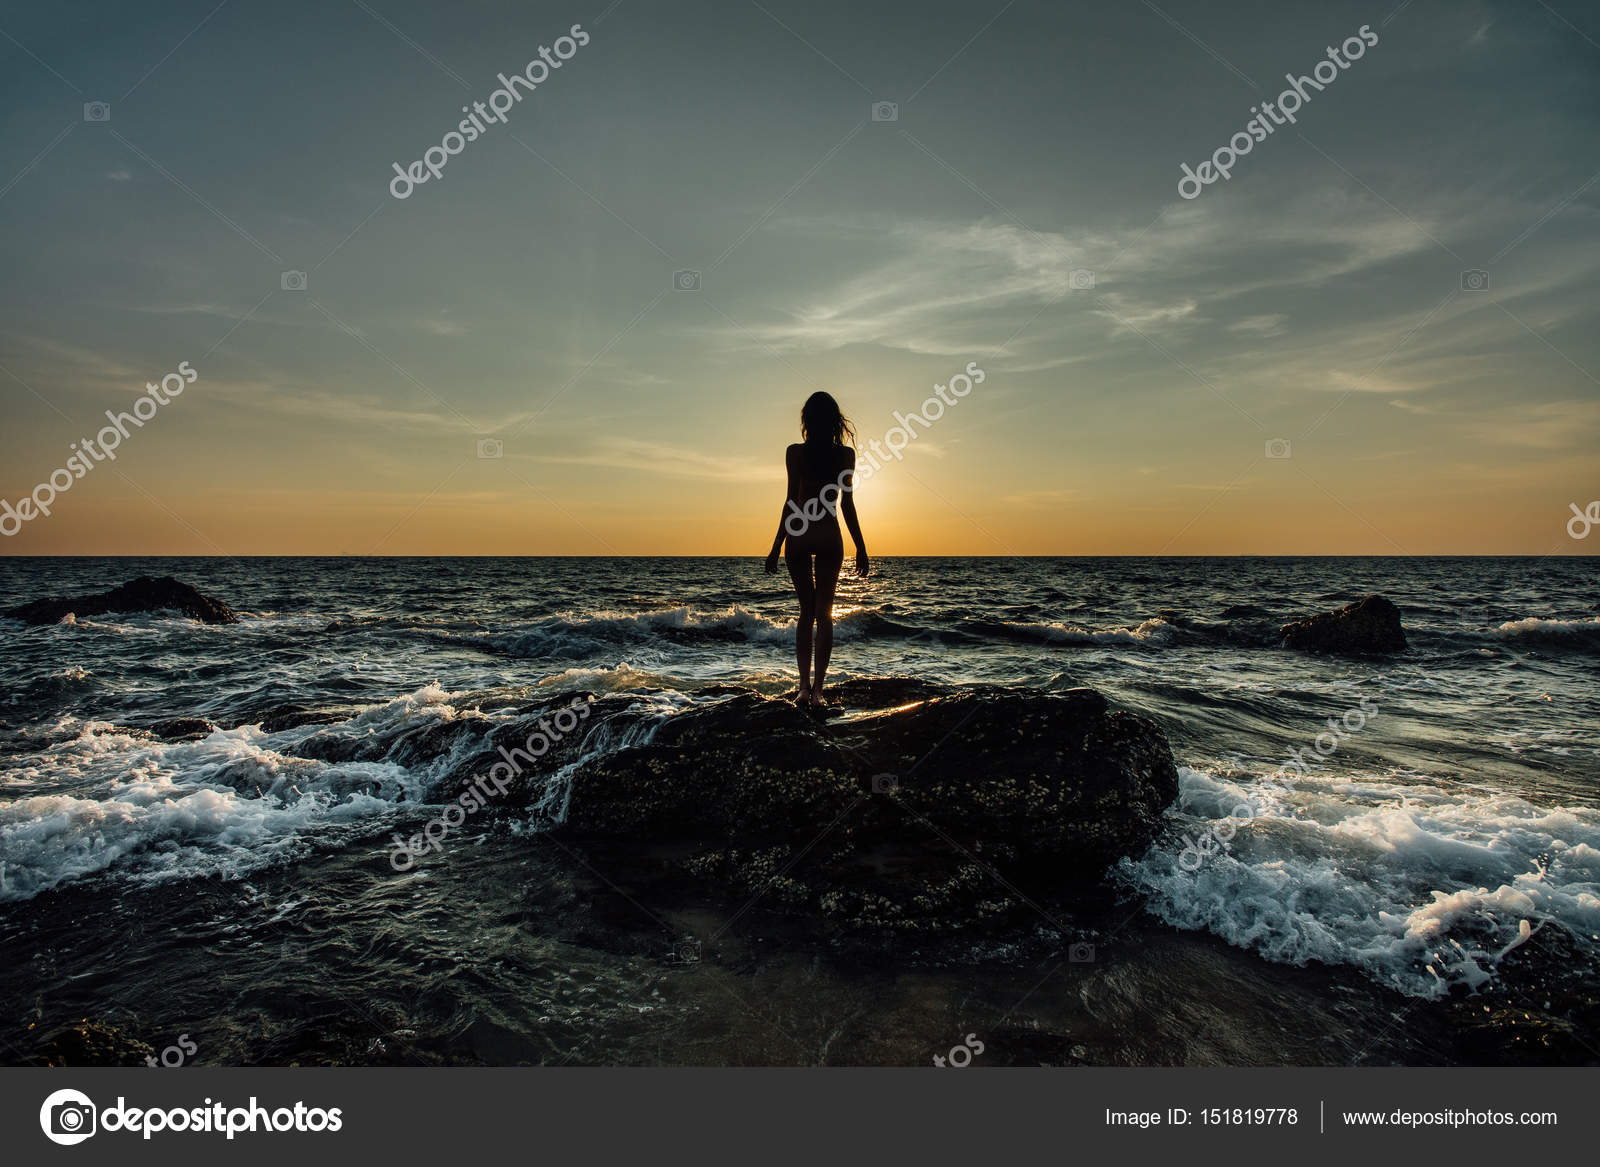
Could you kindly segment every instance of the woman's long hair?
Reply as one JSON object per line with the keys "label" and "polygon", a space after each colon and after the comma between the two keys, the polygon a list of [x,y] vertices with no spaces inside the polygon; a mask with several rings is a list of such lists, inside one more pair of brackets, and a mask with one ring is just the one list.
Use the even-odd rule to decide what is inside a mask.
{"label": "woman's long hair", "polygon": [[845,445],[847,439],[852,445],[856,436],[852,423],[843,414],[838,404],[830,394],[824,391],[817,391],[810,396],[803,405],[800,416],[803,439],[809,449],[816,450]]}

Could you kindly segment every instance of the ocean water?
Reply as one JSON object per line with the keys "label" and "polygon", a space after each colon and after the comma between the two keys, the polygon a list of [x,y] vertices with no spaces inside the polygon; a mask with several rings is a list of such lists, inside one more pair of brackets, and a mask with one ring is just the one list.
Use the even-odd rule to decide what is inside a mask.
{"label": "ocean water", "polygon": [[[1088,684],[1164,728],[1180,767],[1181,791],[1162,840],[1112,873],[1116,891],[1153,926],[1211,938],[1272,966],[1324,966],[1420,1001],[1491,986],[1506,955],[1549,928],[1589,972],[1600,946],[1600,638],[1592,558],[981,559],[877,560],[872,578],[841,580],[832,678],[899,676],[1052,690]],[[526,559],[12,560],[0,565],[0,608],[43,596],[102,590],[140,574],[173,575],[233,605],[243,622],[223,628],[151,613],[80,620],[38,629],[0,620],[0,943],[38,946],[50,905],[174,903],[221,888],[245,905],[272,879],[284,898],[260,911],[287,919],[332,855],[372,855],[429,816],[450,758],[339,762],[298,756],[294,745],[314,732],[359,738],[447,721],[470,709],[498,718],[529,693],[606,690],[637,698],[637,727],[597,749],[638,742],[673,712],[740,686],[777,696],[794,686],[792,594],[785,576],[765,577],[757,559]],[[1411,650],[1391,657],[1327,659],[1278,648],[1278,625],[1377,592],[1401,607]],[[481,861],[560,814],[556,797],[524,821],[486,828],[473,853]],[[131,728],[175,717],[206,718],[218,728],[196,741],[161,741]],[[59,957],[16,960],[8,987],[27,994],[37,978],[62,974]],[[617,962],[569,951],[539,958],[558,977],[593,958],[599,985]],[[324,713],[329,723],[267,732],[261,723],[295,710]],[[614,1028],[642,1009],[625,977],[611,994]],[[84,949],[82,976],[111,982]],[[340,923],[332,910],[321,936],[334,944]]]}

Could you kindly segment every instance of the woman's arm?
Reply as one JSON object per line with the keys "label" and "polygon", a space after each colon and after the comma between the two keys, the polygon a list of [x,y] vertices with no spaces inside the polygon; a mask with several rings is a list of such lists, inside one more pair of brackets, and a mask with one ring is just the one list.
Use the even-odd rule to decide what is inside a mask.
{"label": "woman's arm", "polygon": [[856,571],[858,576],[865,577],[869,571],[869,561],[854,502],[853,496],[856,455],[854,449],[849,447],[849,466],[844,475],[844,488],[840,502],[846,525],[853,540],[856,550]]}
{"label": "woman's arm", "polygon": [[800,478],[796,447],[790,446],[786,451],[785,459],[786,463],[787,481],[785,502],[781,510],[777,529],[769,555],[766,561],[766,570],[768,574],[777,574],[777,560],[781,550],[785,534],[785,522],[792,509],[797,512],[799,508]]}

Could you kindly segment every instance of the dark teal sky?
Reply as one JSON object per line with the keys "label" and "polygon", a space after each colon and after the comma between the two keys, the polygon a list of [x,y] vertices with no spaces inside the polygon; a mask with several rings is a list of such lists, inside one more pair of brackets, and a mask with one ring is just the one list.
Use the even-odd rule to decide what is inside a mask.
{"label": "dark teal sky", "polygon": [[[1578,3],[676,4],[207,3],[77,4],[0,11],[0,253],[8,273],[0,332],[0,496],[16,503],[151,381],[190,361],[199,380],[0,549],[12,553],[760,553],[772,535],[799,403],[825,386],[875,439],[971,361],[988,376],[862,491],[868,540],[877,553],[1592,553],[1563,530],[1571,510],[1599,496],[1600,19]],[[1272,97],[1365,24],[1379,42],[1196,200],[1178,197],[1179,164],[1199,165]],[[591,37],[562,68],[403,202],[388,193],[393,162],[410,163],[574,23]],[[699,289],[673,287],[676,271],[699,272]],[[878,101],[898,104],[897,120],[872,120]]]}

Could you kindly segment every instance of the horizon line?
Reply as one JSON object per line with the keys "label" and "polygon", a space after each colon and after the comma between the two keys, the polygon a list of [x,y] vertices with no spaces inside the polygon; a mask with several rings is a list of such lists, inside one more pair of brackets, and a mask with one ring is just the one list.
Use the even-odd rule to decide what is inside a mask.
{"label": "horizon line", "polygon": [[[419,554],[345,553],[207,553],[203,554],[139,553],[24,553],[0,556],[0,561],[83,559],[177,559],[200,560],[286,559],[371,559],[375,560],[436,559],[746,559],[760,563],[765,557],[750,553],[667,554],[647,553],[567,554],[424,553]],[[1323,559],[1591,559],[1600,556],[1600,550],[1561,552],[1344,553],[1340,554],[1286,553],[1096,553],[978,554],[963,553],[907,554],[872,554],[872,561],[919,559]]]}

